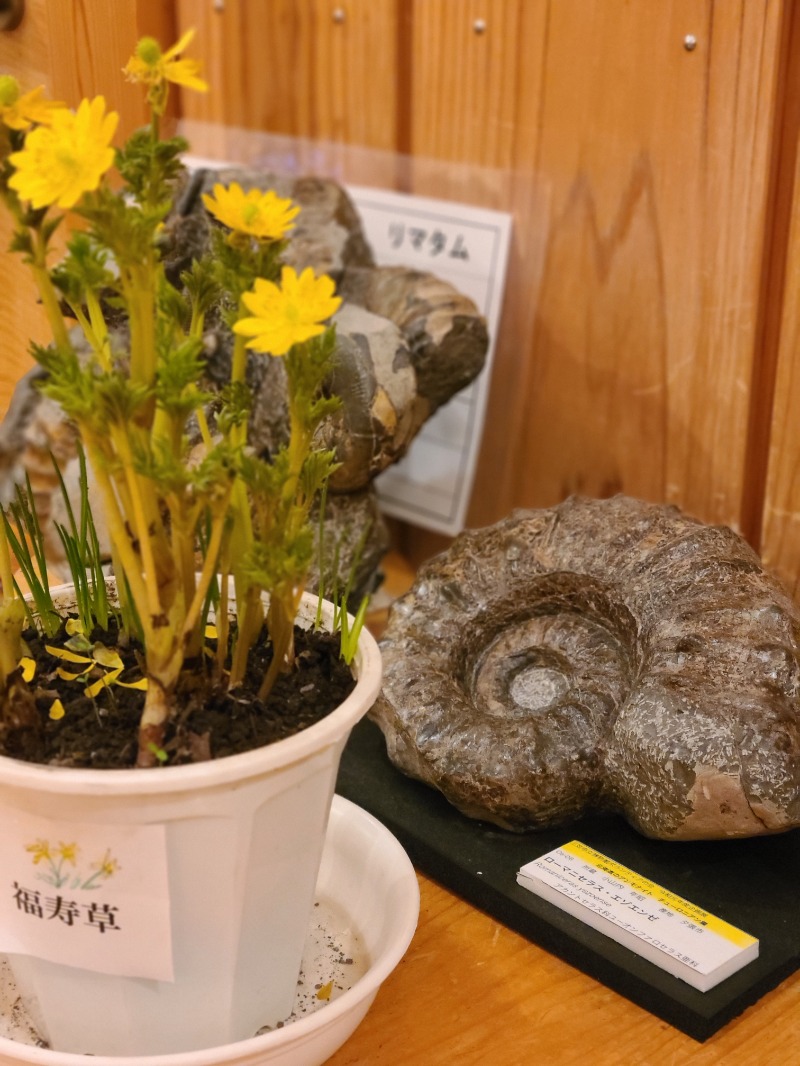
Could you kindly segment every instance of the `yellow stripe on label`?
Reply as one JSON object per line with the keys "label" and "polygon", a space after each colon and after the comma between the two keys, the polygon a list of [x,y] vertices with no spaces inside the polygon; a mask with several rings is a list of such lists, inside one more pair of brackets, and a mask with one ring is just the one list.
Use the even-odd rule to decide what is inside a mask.
{"label": "yellow stripe on label", "polygon": [[672,892],[627,868],[579,841],[572,841],[561,846],[561,850],[575,857],[590,863],[599,870],[627,885],[636,892],[646,896],[671,909],[742,948],[746,947],[756,942],[755,938]]}

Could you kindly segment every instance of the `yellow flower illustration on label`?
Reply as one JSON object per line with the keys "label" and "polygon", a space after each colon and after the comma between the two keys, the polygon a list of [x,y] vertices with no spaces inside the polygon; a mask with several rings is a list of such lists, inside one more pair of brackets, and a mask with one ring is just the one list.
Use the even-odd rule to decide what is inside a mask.
{"label": "yellow flower illustration on label", "polygon": [[38,840],[33,843],[26,846],[26,851],[32,853],[32,860],[35,865],[44,860],[51,860],[50,848],[47,841]]}
{"label": "yellow flower illustration on label", "polygon": [[97,874],[107,879],[111,877],[119,869],[119,865],[116,859],[112,857],[108,848],[103,858],[97,865]]}
{"label": "yellow flower illustration on label", "polygon": [[112,877],[121,867],[108,847],[101,858],[86,863],[78,862],[80,851],[79,845],[74,841],[66,843],[61,840],[55,845],[44,839],[39,838],[24,847],[30,855],[33,865],[40,867],[37,878],[57,888],[67,885],[72,889],[94,890],[100,887],[101,883]]}

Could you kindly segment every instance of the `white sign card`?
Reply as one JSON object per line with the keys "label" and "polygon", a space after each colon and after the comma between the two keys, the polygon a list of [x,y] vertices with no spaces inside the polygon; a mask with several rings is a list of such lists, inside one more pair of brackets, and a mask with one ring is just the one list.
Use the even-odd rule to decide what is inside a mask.
{"label": "white sign card", "polygon": [[174,979],[165,834],[164,825],[133,826],[51,822],[38,817],[8,811],[0,823],[0,952],[22,954],[107,974],[170,981]]}
{"label": "white sign card", "polygon": [[521,867],[516,878],[519,884],[704,993],[758,956],[759,944],[757,939],[579,841],[572,841]]}
{"label": "white sign card", "polygon": [[481,439],[503,297],[511,233],[511,214],[456,203],[378,189],[347,185],[378,265],[402,265],[425,271],[447,281],[475,302],[480,313],[486,318],[490,341],[485,366],[476,381],[457,395],[426,422],[404,458],[381,474],[376,483],[380,505],[386,513],[447,535],[455,535],[464,527]]}

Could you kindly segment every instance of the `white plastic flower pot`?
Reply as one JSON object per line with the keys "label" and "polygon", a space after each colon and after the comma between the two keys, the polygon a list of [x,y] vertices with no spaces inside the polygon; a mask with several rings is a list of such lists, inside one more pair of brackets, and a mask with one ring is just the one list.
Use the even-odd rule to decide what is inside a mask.
{"label": "white plastic flower pot", "polygon": [[[334,796],[316,892],[317,901],[307,940],[295,1017],[285,1026],[230,1044],[184,1053],[133,1057],[99,1056],[91,1060],[98,1066],[321,1066],[346,1041],[365,1016],[381,986],[403,956],[413,936],[419,913],[419,891],[415,871],[401,845],[383,825],[362,809],[339,796]],[[16,988],[11,980],[0,984],[0,1066],[86,1066],[86,1057],[36,1046],[27,1017],[15,1006]],[[354,958],[353,980],[344,979],[345,988],[326,1002],[316,1000],[311,1007],[302,987],[313,989],[330,978],[332,959],[340,958],[343,950]]]}
{"label": "white plastic flower pot", "polygon": [[[112,843],[147,828],[161,832],[165,842],[169,932],[174,980],[123,976],[16,953],[8,956],[23,998],[43,1037],[57,1051],[109,1056],[163,1055],[223,1045],[249,1038],[263,1025],[274,1025],[291,1012],[340,757],[351,728],[372,706],[381,682],[380,652],[373,637],[364,629],[354,663],[357,685],[349,697],[325,719],[295,736],[250,752],[204,763],[156,770],[81,770],[42,766],[0,757],[0,813],[11,824],[44,819],[62,846],[73,838],[75,828],[94,827]],[[29,920],[63,935],[70,889],[33,881],[43,870],[31,869],[29,884],[4,885],[3,892],[29,893],[40,892],[40,909]],[[94,924],[89,934],[112,955],[116,929],[99,925],[85,903],[81,919],[75,904],[75,926]],[[310,625],[316,608],[316,597],[306,596],[300,621]],[[154,954],[165,945],[154,941]]]}

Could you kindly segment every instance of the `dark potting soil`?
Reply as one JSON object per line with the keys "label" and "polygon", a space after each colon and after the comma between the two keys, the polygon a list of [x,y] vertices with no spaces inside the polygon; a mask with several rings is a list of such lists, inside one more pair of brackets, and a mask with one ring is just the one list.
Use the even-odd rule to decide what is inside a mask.
{"label": "dark potting soil", "polygon": [[[231,693],[214,688],[206,662],[187,663],[176,702],[176,717],[169,723],[163,749],[168,765],[186,764],[248,751],[292,735],[328,716],[355,687],[355,679],[339,654],[339,635],[295,628],[296,659],[292,672],[280,675],[266,703],[258,699],[257,691],[272,656],[271,645],[259,641],[250,654],[247,679]],[[30,725],[0,725],[0,754],[35,763],[101,769],[132,767],[136,758],[138,725],[145,693],[112,682],[92,697],[85,695],[85,682],[63,680],[55,670],[78,671],[83,667],[59,660],[45,651],[44,644],[63,646],[66,637],[44,640],[34,633],[24,635],[38,670],[30,685],[37,709]],[[92,638],[119,652],[127,666],[119,680],[131,682],[142,676],[137,649],[117,647],[114,635],[94,634]],[[52,717],[56,698],[64,707],[63,717]],[[93,677],[98,680],[105,670],[97,666]]]}

